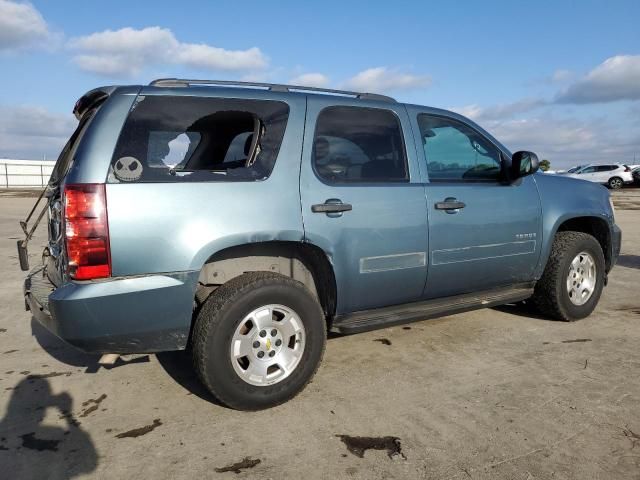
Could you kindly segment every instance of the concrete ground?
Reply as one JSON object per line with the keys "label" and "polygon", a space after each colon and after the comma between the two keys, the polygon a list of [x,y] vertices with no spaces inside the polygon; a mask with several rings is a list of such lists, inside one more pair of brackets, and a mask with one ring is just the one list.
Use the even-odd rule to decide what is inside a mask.
{"label": "concrete ground", "polygon": [[[0,197],[0,478],[263,478],[324,478],[397,479],[428,478],[475,479],[640,479],[640,213],[636,210],[619,210],[616,217],[624,232],[622,255],[594,315],[573,324],[546,320],[519,306],[472,312],[328,341],[325,359],[315,379],[299,397],[281,407],[255,413],[236,412],[214,404],[198,384],[183,353],[127,357],[112,369],[99,368],[96,358],[68,347],[35,324],[24,310],[21,289],[23,274],[19,269],[14,245],[20,236],[17,222],[30,208],[33,198]],[[37,262],[39,237],[31,249]],[[344,436],[381,438],[355,440]]]}

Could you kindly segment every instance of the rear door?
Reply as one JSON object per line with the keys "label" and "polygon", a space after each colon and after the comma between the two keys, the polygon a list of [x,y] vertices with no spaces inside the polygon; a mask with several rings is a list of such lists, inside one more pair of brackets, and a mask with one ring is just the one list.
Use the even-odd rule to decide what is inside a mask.
{"label": "rear door", "polygon": [[428,278],[423,298],[436,298],[478,291],[531,281],[540,252],[541,230],[541,206],[533,175],[523,178],[513,184],[501,182],[501,161],[505,153],[481,131],[461,118],[450,117],[441,113],[435,114],[417,107],[409,107],[409,114],[413,123],[420,159],[426,171],[426,196],[430,251]]}
{"label": "rear door", "polygon": [[309,95],[300,180],[303,219],[306,240],[321,247],[329,256],[335,271],[338,297],[337,314],[418,300],[421,296],[426,278],[427,234],[424,188],[421,183],[410,125],[404,107],[395,103],[375,102]]}
{"label": "rear door", "polygon": [[593,175],[593,181],[596,181],[600,183],[606,183],[609,179],[611,175],[611,172],[617,168],[617,166],[605,165],[595,166],[595,172]]}
{"label": "rear door", "polygon": [[590,166],[581,170],[578,174],[577,178],[584,180],[595,182],[596,182],[600,181],[598,177],[597,167],[595,166]]}

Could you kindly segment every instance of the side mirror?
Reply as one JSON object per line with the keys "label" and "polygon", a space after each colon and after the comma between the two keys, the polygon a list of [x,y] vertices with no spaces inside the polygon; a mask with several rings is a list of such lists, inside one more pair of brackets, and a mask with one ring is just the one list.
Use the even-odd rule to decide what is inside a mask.
{"label": "side mirror", "polygon": [[537,156],[535,153],[527,151],[519,151],[513,154],[510,171],[510,179],[513,181],[519,178],[530,175],[538,171],[539,165],[539,161]]}

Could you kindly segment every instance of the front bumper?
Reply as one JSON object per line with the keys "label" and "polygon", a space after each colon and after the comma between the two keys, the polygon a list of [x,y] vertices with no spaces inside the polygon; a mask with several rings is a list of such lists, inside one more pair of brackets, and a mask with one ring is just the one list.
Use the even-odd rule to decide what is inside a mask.
{"label": "front bumper", "polygon": [[198,272],[184,272],[169,274],[109,279],[104,281],[84,282],[68,282],[56,288],[48,279],[42,266],[30,271],[24,283],[24,294],[27,307],[32,313],[34,318],[54,334],[68,343],[86,352],[95,353],[146,353],[185,349],[190,329],[194,295]]}

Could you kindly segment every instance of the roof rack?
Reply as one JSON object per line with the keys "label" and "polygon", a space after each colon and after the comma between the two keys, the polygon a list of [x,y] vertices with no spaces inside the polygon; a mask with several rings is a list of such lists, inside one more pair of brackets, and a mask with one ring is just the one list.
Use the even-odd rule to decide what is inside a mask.
{"label": "roof rack", "polygon": [[396,103],[395,99],[391,97],[379,94],[313,87],[293,85],[265,83],[259,82],[219,80],[177,79],[179,78],[164,78],[154,80],[148,85],[159,87],[185,87],[203,85],[222,86],[245,87],[258,87],[267,89],[276,92],[288,92],[293,91],[326,93],[347,96],[352,96],[360,99],[386,101]]}

